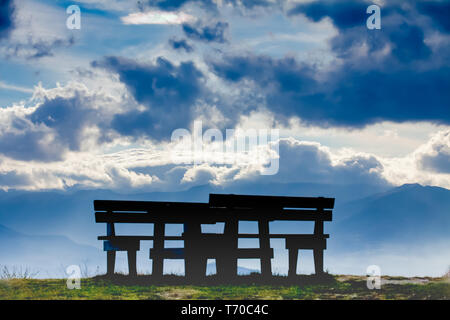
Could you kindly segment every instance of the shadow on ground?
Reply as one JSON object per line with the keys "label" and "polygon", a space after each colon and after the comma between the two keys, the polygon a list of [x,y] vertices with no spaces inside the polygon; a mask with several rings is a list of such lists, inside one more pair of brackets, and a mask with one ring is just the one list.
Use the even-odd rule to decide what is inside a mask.
{"label": "shadow on ground", "polygon": [[165,275],[162,277],[155,278],[150,275],[140,275],[132,277],[128,275],[119,274],[109,275],[100,275],[91,279],[95,280],[107,280],[112,283],[118,285],[194,285],[198,286],[233,285],[282,285],[286,286],[295,285],[308,285],[331,284],[336,282],[335,276],[326,273],[320,276],[314,275],[278,276],[273,276],[269,278],[261,276],[260,274],[240,275],[231,279],[224,279],[213,275],[207,276],[200,280],[195,280],[187,279],[183,276],[173,275]]}

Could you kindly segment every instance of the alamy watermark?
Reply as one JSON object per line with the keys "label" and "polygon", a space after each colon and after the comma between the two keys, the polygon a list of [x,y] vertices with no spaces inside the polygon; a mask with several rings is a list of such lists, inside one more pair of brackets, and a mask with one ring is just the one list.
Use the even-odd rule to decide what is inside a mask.
{"label": "alamy watermark", "polygon": [[66,21],[66,27],[70,30],[75,30],[73,29],[80,30],[81,28],[81,11],[79,6],[77,5],[71,5],[66,9],[66,13],[70,15],[69,16]]}
{"label": "alamy watermark", "polygon": [[381,29],[381,8],[377,5],[371,5],[367,8],[366,12],[367,14],[371,14],[368,18],[366,22],[366,25],[369,30],[377,29]]}
{"label": "alamy watermark", "polygon": [[74,289],[81,289],[81,268],[77,265],[71,265],[66,268],[66,273],[68,276],[66,284],[67,285],[67,289],[71,290]]}
{"label": "alamy watermark", "polygon": [[377,265],[371,265],[366,268],[367,279],[367,287],[369,290],[380,289],[381,289],[381,268]]}
{"label": "alamy watermark", "polygon": [[[369,30],[381,29],[381,8],[375,4],[369,5],[366,10],[366,14],[370,14],[366,22],[366,25]],[[66,21],[66,25],[68,29],[72,30],[76,29],[77,30],[81,30],[81,8],[77,5],[71,5],[66,9],[66,13],[70,15]],[[223,0],[213,0],[220,9],[223,4]]]}
{"label": "alamy watermark", "polygon": [[171,151],[172,162],[176,164],[192,164],[197,165],[205,163],[246,166],[254,166],[258,167],[261,175],[274,175],[278,173],[279,167],[279,129],[273,129],[269,130],[265,129],[225,129],[225,136],[220,129],[210,128],[203,132],[203,125],[202,121],[195,121],[193,127],[193,132],[183,128],[177,129],[172,133],[171,139],[173,147]]}

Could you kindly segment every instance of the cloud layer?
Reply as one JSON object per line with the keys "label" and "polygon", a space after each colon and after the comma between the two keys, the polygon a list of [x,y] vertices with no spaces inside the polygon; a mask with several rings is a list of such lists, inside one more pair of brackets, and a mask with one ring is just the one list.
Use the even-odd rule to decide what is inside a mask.
{"label": "cloud layer", "polygon": [[[1,80],[0,89],[29,94],[34,84],[21,84],[19,80],[39,79],[41,65],[30,61],[47,61],[41,68],[53,69],[45,90],[38,85],[30,98],[0,109],[0,179],[2,188],[36,189],[43,188],[86,188],[101,187],[161,190],[170,190],[208,183],[223,185],[245,182],[308,182],[383,185],[417,182],[450,186],[448,138],[450,94],[450,38],[448,22],[444,13],[449,4],[440,1],[386,2],[382,7],[382,30],[367,30],[366,22],[368,1],[193,1],[147,1],[137,5],[114,0],[111,5],[121,14],[109,14],[107,1],[82,1],[89,8],[101,8],[97,10],[83,10],[83,29],[78,33],[68,31],[54,22],[61,9],[30,1],[14,10],[12,1],[3,2],[0,19],[1,55],[13,63],[26,64],[35,68],[23,77],[17,77],[10,70],[11,79]],[[192,129],[194,120],[203,120],[204,129],[217,128],[223,135],[227,129],[245,128],[285,129],[279,142],[280,170],[276,176],[261,177],[261,166],[240,162],[225,165],[213,157],[199,165],[172,163],[170,136],[176,128]],[[396,137],[405,125],[430,135],[428,140],[411,131],[399,139],[410,145],[394,156],[386,156],[387,149],[395,149],[394,143],[375,147],[376,141],[359,142],[357,150],[350,146],[356,135],[374,137],[367,132],[390,123],[386,135]],[[330,137],[319,142],[307,136],[304,131],[317,132]],[[303,34],[321,34],[320,40],[296,39]],[[111,37],[97,42],[90,36],[97,33]],[[106,20],[112,30],[103,30]],[[329,143],[337,131],[341,136]],[[53,85],[62,78],[63,85]],[[37,11],[44,15],[32,15]]]}

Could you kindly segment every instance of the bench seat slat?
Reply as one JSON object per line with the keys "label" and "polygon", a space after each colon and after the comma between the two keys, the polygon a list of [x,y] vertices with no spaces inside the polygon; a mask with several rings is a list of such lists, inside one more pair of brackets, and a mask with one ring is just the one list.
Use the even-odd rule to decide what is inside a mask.
{"label": "bench seat slat", "polygon": [[304,239],[298,238],[287,238],[286,241],[285,248],[288,249],[326,249],[326,238],[321,238],[323,239],[317,238],[313,238],[309,239],[305,238]]}
{"label": "bench seat slat", "polygon": [[[188,216],[190,220],[197,220],[202,223],[207,224],[207,223],[226,222],[231,216],[232,218],[234,212],[230,212],[203,214],[198,212],[194,215],[189,215],[180,211],[175,214],[165,213],[165,215],[153,213],[132,213],[114,212],[110,213],[102,212],[96,212],[95,216],[97,223],[109,223],[113,222],[122,223],[152,223],[156,222],[173,223],[185,223]],[[263,217],[268,220],[274,221],[275,220],[308,221],[332,221],[332,215],[331,211],[324,211],[322,214],[314,211],[298,210],[283,210],[276,212],[272,210],[244,210],[241,212],[235,212],[241,221],[246,221],[259,220]]]}
{"label": "bench seat slat", "polygon": [[274,253],[273,248],[266,249],[256,248],[239,248],[237,249],[236,250],[236,254],[237,258],[246,259],[250,259],[254,258],[256,259],[270,257],[271,259],[274,257]]}
{"label": "bench seat slat", "polygon": [[[258,248],[240,248],[231,250],[236,258],[245,259],[258,259],[268,257],[272,259],[274,257],[274,253],[273,248],[266,250]],[[161,257],[165,259],[185,259],[185,253],[184,248],[165,248],[163,249],[150,249],[150,259],[157,257]],[[208,257],[215,257],[223,253],[216,250],[203,250],[202,254]]]}
{"label": "bench seat slat", "polygon": [[[150,240],[154,240],[154,236],[131,236],[121,235],[119,236],[98,236],[98,240],[112,240],[116,239],[121,240],[128,240],[126,239],[135,240],[141,240],[145,241]],[[166,236],[165,235],[164,240],[183,240],[185,239],[181,236]]]}
{"label": "bench seat slat", "polygon": [[210,194],[209,199],[209,204],[214,207],[262,207],[267,208],[282,207],[297,208],[322,208],[333,209],[335,198],[311,197],[297,197],[275,196],[244,195],[225,194]]}
{"label": "bench seat slat", "polygon": [[185,255],[185,248],[165,248],[163,249],[150,249],[150,259],[153,259],[157,257],[167,259],[184,259]]}

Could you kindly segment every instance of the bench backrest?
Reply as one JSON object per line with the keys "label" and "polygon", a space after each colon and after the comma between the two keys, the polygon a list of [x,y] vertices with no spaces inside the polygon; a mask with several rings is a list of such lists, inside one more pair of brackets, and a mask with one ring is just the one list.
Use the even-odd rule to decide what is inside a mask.
{"label": "bench backrest", "polygon": [[293,209],[298,208],[308,208],[331,209],[334,207],[335,198],[311,197],[297,197],[275,196],[240,195],[228,194],[210,194],[209,201],[210,206],[215,207],[242,208],[282,208],[286,209],[291,208]]}
{"label": "bench backrest", "polygon": [[201,208],[207,208],[209,204],[205,203],[179,202],[171,202],[149,201],[128,201],[106,200],[94,200],[94,211],[102,211],[106,212],[110,211],[117,212],[149,212],[158,211],[162,209],[171,211],[172,210],[185,210]]}
{"label": "bench backrest", "polygon": [[152,223],[156,222],[171,223],[183,223],[187,220],[196,220],[206,223],[224,222],[231,218],[246,220],[256,220],[263,219],[272,220],[331,221],[332,217],[331,210],[334,206],[334,198],[283,197],[218,194],[210,194],[209,203],[171,202],[135,201],[95,200],[94,207],[96,214],[96,222],[111,223]]}
{"label": "bench backrest", "polygon": [[94,203],[96,222],[117,223],[153,223],[157,222],[174,223],[183,223],[187,218],[194,219],[208,217],[209,209],[209,205],[205,203],[173,202],[134,201],[95,200]]}

